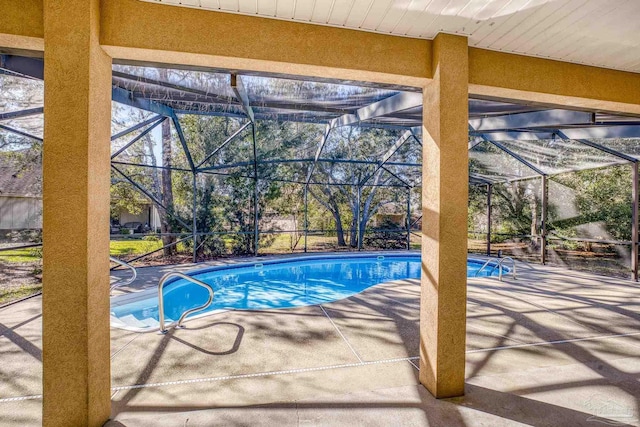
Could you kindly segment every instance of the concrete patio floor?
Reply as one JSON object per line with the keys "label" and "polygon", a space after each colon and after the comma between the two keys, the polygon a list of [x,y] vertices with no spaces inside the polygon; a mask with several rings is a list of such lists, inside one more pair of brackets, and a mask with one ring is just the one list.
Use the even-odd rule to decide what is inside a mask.
{"label": "concrete patio floor", "polygon": [[[188,322],[186,329],[172,330],[166,335],[112,329],[112,420],[107,426],[317,425],[470,426],[537,425],[557,426],[640,425],[640,286],[632,282],[539,265],[518,264],[518,279],[469,278],[468,301],[466,396],[436,401],[418,382],[418,357],[419,282],[410,280],[381,284],[349,298],[323,305],[283,310],[231,311]],[[0,310],[0,426],[39,426],[41,419],[41,297],[35,297]],[[155,286],[161,274],[172,267],[140,269],[136,288]]]}

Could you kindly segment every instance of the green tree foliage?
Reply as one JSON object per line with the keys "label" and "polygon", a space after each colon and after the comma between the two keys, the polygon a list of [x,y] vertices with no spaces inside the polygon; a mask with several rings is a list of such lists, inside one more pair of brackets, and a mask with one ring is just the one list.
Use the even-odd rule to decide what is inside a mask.
{"label": "green tree foliage", "polygon": [[[519,235],[537,234],[539,225],[540,202],[539,185],[533,181],[519,181],[508,183],[493,183],[492,204],[492,232],[496,234]],[[487,187],[483,185],[471,185],[469,191],[469,208],[468,225],[470,231],[483,232],[487,231],[487,212],[486,195]]]}
{"label": "green tree foliage", "polygon": [[[111,189],[111,218],[116,218],[121,211],[127,211],[133,214],[139,214],[143,208],[149,204],[150,200],[118,173],[112,170],[111,175],[112,184]],[[154,166],[160,166],[154,148],[154,142],[150,135],[146,134],[145,136],[129,147],[122,153],[116,157],[116,161],[125,163]],[[125,165],[120,164],[116,166],[131,179],[140,185],[156,198],[161,199],[160,170],[148,167]],[[113,103],[112,112],[112,132],[118,132],[151,118],[152,114],[147,112]],[[143,131],[139,130],[124,136],[113,142],[113,151],[123,146]]]}
{"label": "green tree foliage", "polygon": [[[340,160],[356,160],[374,162],[381,162],[400,135],[400,132],[383,129],[348,127],[333,129],[322,157],[338,161],[317,164],[311,181],[319,184],[310,186],[310,195],[333,215],[339,246],[345,246],[344,229],[348,227],[350,239],[349,246],[357,247],[359,236],[364,236],[368,222],[382,206],[396,204],[406,199],[406,191],[389,185],[401,186],[402,182],[398,178],[401,174],[408,180],[412,180],[405,168],[392,173],[387,169],[371,164],[340,163]],[[396,150],[389,159],[393,162],[416,162],[421,155],[419,148],[415,146],[415,142],[411,139]],[[360,197],[358,197],[358,183],[362,184]]]}
{"label": "green tree foliage", "polygon": [[[560,236],[629,241],[631,237],[631,197],[632,179],[630,165],[615,166],[556,174],[549,177],[548,230]],[[494,233],[519,234],[538,234],[541,223],[541,178],[534,178],[510,182],[495,183],[493,187],[493,229]],[[546,149],[538,152],[527,153],[528,160],[539,167],[550,171],[567,169],[589,163],[605,162],[605,154],[592,152],[574,143],[554,144],[552,140],[540,142],[539,146]],[[482,143],[473,149],[470,161],[470,172],[486,179],[500,180],[530,176],[533,172],[504,153],[486,143]],[[486,185],[470,186],[469,201],[469,230],[486,231]],[[602,142],[606,145],[625,152],[635,152],[636,146],[628,141],[612,140]]]}
{"label": "green tree foliage", "polygon": [[[510,182],[498,182],[493,185],[492,208],[492,232],[496,234],[517,235],[534,235],[539,232],[540,202],[540,178],[528,180],[521,180]],[[536,176],[535,172],[498,148],[486,142],[482,142],[473,148],[470,155],[469,164],[470,173],[490,181],[503,181],[510,178],[514,179],[523,177]],[[486,185],[471,185],[469,193],[469,207],[468,226],[471,231],[486,231],[487,227],[486,214]]]}
{"label": "green tree foliage", "polygon": [[487,228],[486,216],[487,212],[487,185],[469,185],[468,221],[468,230],[471,232],[485,232]]}
{"label": "green tree foliage", "polygon": [[[234,253],[249,253],[253,251],[254,192],[255,188],[254,173],[254,158],[251,126],[247,127],[238,137],[219,150],[220,145],[243,125],[239,120],[227,117],[191,116],[182,117],[183,130],[195,163],[199,163],[215,152],[202,166],[205,172],[198,175],[197,192],[197,227],[200,232],[217,232],[232,231],[244,233],[224,235],[224,239]],[[299,164],[291,163],[275,164],[266,163],[257,165],[258,222],[267,213],[279,215],[294,214],[298,216],[301,209],[302,187],[288,182],[302,179],[303,171]],[[316,126],[289,122],[261,121],[256,123],[256,137],[259,159],[277,159],[286,158],[294,150],[305,144],[308,138],[316,132]],[[176,180],[176,204],[185,208],[191,206],[193,198],[191,175],[185,173]],[[221,248],[220,238],[209,237],[205,247],[213,247],[216,252]],[[186,159],[180,153],[175,160],[176,167],[186,167]],[[269,231],[271,227],[268,223],[261,223],[261,231]],[[268,245],[270,241],[266,237],[261,240],[261,245]]]}
{"label": "green tree foliage", "polygon": [[540,200],[539,182],[531,180],[493,185],[494,200],[498,203],[493,207],[494,228],[497,233],[511,234],[516,235],[538,234],[539,230]]}
{"label": "green tree foliage", "polygon": [[609,236],[585,236],[590,237],[629,241],[631,237],[632,206],[631,199],[632,175],[630,166],[626,165],[599,169],[588,170],[559,175],[552,179],[567,188],[573,195],[575,208],[579,215],[553,221],[553,228],[564,235],[575,236],[575,227],[596,222],[602,223]]}
{"label": "green tree foliage", "polygon": [[[2,162],[11,162],[13,170],[20,174],[32,174],[39,178],[36,183],[37,187],[31,190],[37,193],[41,191],[41,175],[40,171],[42,160],[42,145],[40,141],[3,130],[0,130],[0,152],[2,152]],[[18,111],[31,108],[42,107],[43,103],[43,82],[33,79],[27,79],[5,74],[0,77],[0,112]],[[3,125],[42,138],[42,117],[37,115],[3,121]]]}

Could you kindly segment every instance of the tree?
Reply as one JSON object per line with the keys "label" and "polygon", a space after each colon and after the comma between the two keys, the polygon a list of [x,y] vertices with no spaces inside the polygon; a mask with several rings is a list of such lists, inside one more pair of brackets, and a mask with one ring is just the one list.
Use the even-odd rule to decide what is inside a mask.
{"label": "tree", "polygon": [[[234,232],[224,236],[225,242],[235,254],[252,253],[254,249],[253,223],[254,219],[254,193],[253,146],[251,125],[223,148],[221,144],[242,126],[242,122],[233,118],[189,115],[181,118],[184,133],[194,161],[199,163],[210,157],[202,166],[204,170],[198,174],[196,220],[198,231],[219,233]],[[285,197],[291,200],[297,192],[299,201],[302,194],[283,181],[300,179],[301,172],[300,165],[260,163],[257,168],[258,220],[261,220],[268,208],[276,214],[289,214],[297,210],[296,205],[283,202]],[[288,122],[260,121],[255,124],[258,154],[261,159],[284,158],[308,136],[309,126]],[[182,175],[176,187],[176,203],[187,207],[193,199],[192,182]],[[209,236],[202,246],[203,250],[221,251],[221,237]],[[186,159],[180,154],[173,157],[177,166],[186,168]],[[261,237],[261,245],[269,244],[268,237]],[[271,225],[263,223],[260,229],[269,231]]]}
{"label": "tree", "polygon": [[170,234],[174,232],[173,224],[174,220],[171,216],[171,211],[174,211],[173,187],[172,176],[172,146],[170,121],[167,117],[162,124],[162,140],[161,144],[162,150],[162,166],[163,164],[161,184],[162,189],[161,193],[163,206],[158,206],[161,226],[162,239],[164,248],[163,251],[164,256],[172,256],[175,252],[175,247],[176,237],[163,234]]}
{"label": "tree", "polygon": [[[3,162],[11,162],[12,168],[19,174],[33,174],[39,177],[34,191],[41,192],[41,175],[40,171],[42,162],[42,143],[38,140],[0,129],[0,150],[3,154]],[[0,78],[0,111],[17,111],[32,108],[43,106],[43,81],[23,78],[4,73]],[[7,127],[24,131],[35,136],[42,136],[42,121],[40,117],[32,116],[3,122]]]}
{"label": "tree", "polygon": [[575,211],[579,213],[578,215],[553,221],[553,228],[565,235],[574,236],[576,227],[587,224],[597,222],[601,223],[609,236],[588,236],[586,237],[627,241],[631,240],[632,212],[631,194],[632,180],[631,168],[627,165],[622,165],[601,169],[586,170],[555,176],[553,180],[562,185],[572,194]]}
{"label": "tree", "polygon": [[[491,144],[483,142],[474,147],[470,153],[469,166],[470,172],[490,180],[502,181],[493,185],[493,195],[492,204],[494,223],[497,225],[495,232],[510,235],[536,235],[539,231],[540,201],[540,179],[534,179],[509,182],[503,180],[535,175],[531,169]],[[487,194],[483,194],[486,187],[481,187],[470,190],[470,207],[469,214],[475,230],[485,223],[486,201],[480,201]],[[536,162],[535,158],[530,160]]]}
{"label": "tree", "polygon": [[[338,246],[346,246],[343,222],[349,224],[350,237],[349,242],[350,247],[357,247],[365,233],[367,224],[371,218],[383,205],[397,201],[398,193],[385,185],[401,183],[384,169],[374,164],[357,165],[352,163],[343,163],[339,160],[357,160],[373,162],[380,162],[384,155],[398,138],[398,132],[381,129],[347,127],[335,129],[327,142],[328,146],[323,157],[335,160],[338,162],[318,163],[313,174],[319,184],[309,186],[309,193],[332,214],[335,222]],[[405,144],[393,154],[393,160],[404,161],[418,157],[421,153],[409,144]]]}
{"label": "tree", "polygon": [[[160,185],[160,171],[155,168],[134,165],[159,166],[157,159],[155,145],[152,135],[148,133],[117,156],[115,160],[126,164],[119,164],[115,166],[129,178],[142,187],[157,200],[162,199],[162,189]],[[116,218],[122,210],[135,214],[139,213],[152,202],[149,198],[133,185],[124,177],[112,169],[111,204],[111,218]],[[112,126],[114,133],[127,129],[136,124],[149,119],[153,115],[149,112],[118,104],[113,102],[112,113]],[[112,141],[112,152],[128,143],[139,135],[143,130],[138,130]]]}

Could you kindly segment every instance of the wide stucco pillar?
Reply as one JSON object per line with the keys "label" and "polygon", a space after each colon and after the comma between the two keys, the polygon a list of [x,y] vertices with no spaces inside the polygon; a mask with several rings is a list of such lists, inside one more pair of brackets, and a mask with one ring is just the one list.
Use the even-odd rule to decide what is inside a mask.
{"label": "wide stucco pillar", "polygon": [[44,0],[45,63],[44,76],[45,82],[43,180],[43,230],[44,234],[43,305],[43,426],[100,426],[110,417],[109,259],[110,118],[111,114],[111,59],[99,46],[99,0]]}
{"label": "wide stucco pillar", "polygon": [[436,397],[441,398],[457,396],[464,394],[466,314],[467,203],[468,192],[468,46],[466,37],[440,34],[434,39],[433,64],[433,79],[424,89],[423,119],[422,262],[420,324],[420,382]]}

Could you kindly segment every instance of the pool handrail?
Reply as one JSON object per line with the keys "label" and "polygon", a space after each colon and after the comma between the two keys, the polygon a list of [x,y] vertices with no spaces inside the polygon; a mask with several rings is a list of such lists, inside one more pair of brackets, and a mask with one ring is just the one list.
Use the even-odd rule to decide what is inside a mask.
{"label": "pool handrail", "polygon": [[214,291],[212,287],[206,283],[180,272],[175,271],[166,273],[160,280],[158,284],[158,298],[159,320],[159,326],[161,334],[165,334],[169,331],[165,327],[164,301],[163,290],[164,286],[170,278],[177,277],[191,282],[208,290],[209,294],[207,302],[201,306],[190,309],[183,312],[176,324],[176,327],[181,327],[183,321],[189,314],[206,309],[213,301],[214,297]]}
{"label": "pool handrail", "polygon": [[478,277],[481,271],[485,269],[490,263],[494,263],[493,267],[490,273],[490,276],[494,272],[496,268],[498,268],[499,274],[499,281],[502,281],[503,271],[503,263],[508,260],[512,262],[512,268],[511,270],[514,281],[516,278],[516,265],[514,260],[510,257],[501,257],[499,258],[489,258],[475,274],[474,277]]}
{"label": "pool handrail", "polygon": [[110,256],[109,258],[111,262],[115,263],[128,269],[132,271],[132,276],[128,280],[122,281],[117,281],[112,285],[110,287],[109,292],[109,296],[115,288],[128,285],[132,283],[136,280],[137,276],[137,271],[133,266],[126,262]]}
{"label": "pool handrail", "polygon": [[503,263],[508,260],[511,261],[512,265],[512,270],[511,270],[513,277],[514,281],[517,277],[516,276],[516,264],[513,258],[509,257],[504,257],[500,259],[499,264],[499,280],[502,281],[503,269]]}

